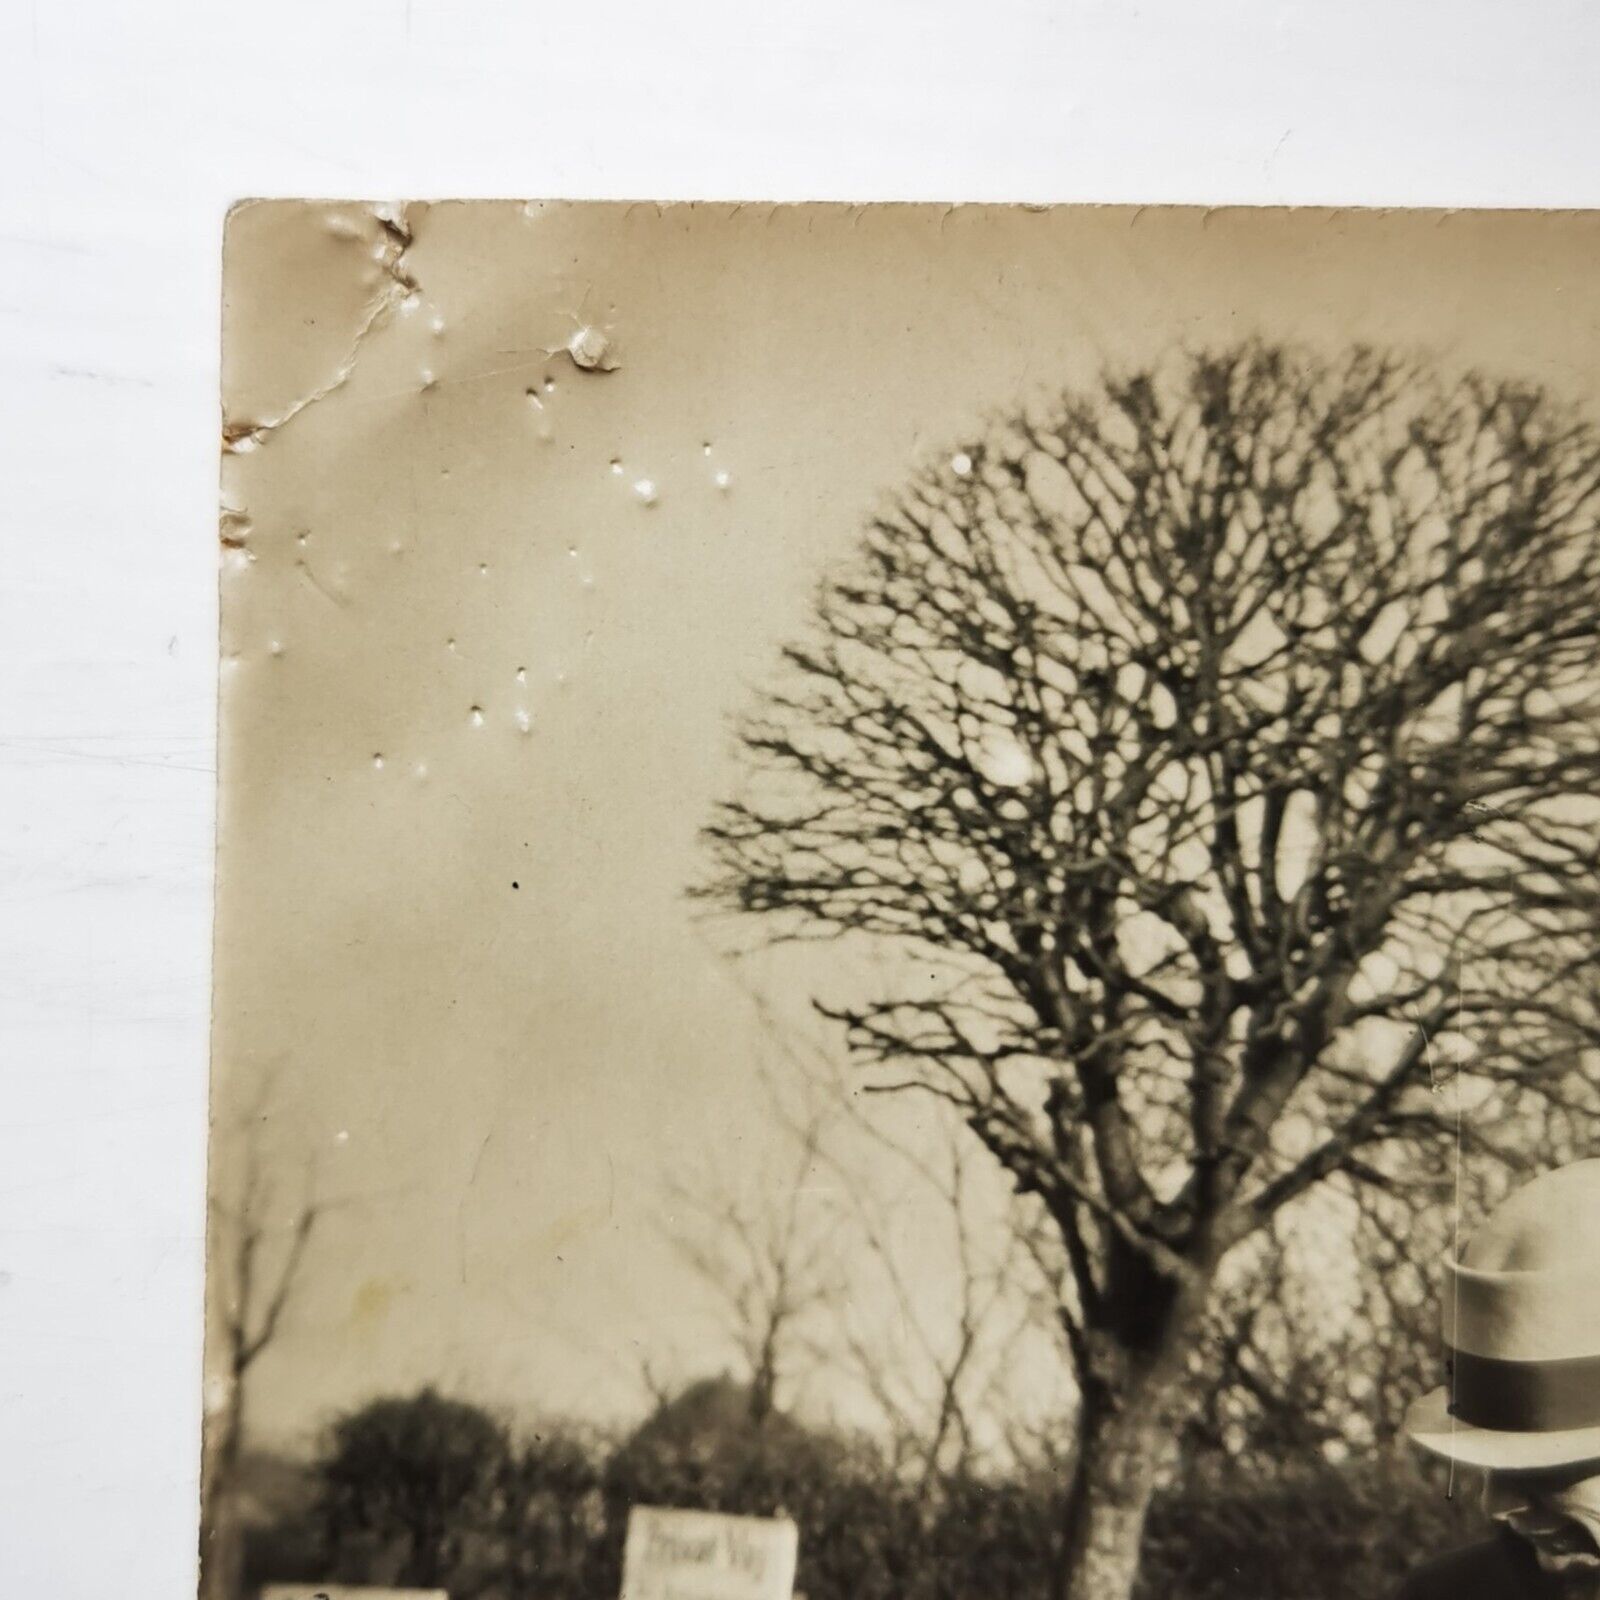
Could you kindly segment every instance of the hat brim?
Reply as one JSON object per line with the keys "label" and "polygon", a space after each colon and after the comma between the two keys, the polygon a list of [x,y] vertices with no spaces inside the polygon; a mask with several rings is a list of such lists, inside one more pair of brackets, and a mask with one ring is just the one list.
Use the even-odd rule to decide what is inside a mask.
{"label": "hat brim", "polygon": [[1439,1387],[1414,1403],[1407,1414],[1404,1429],[1413,1442],[1428,1451],[1470,1467],[1505,1471],[1538,1470],[1600,1460],[1600,1426],[1544,1431],[1501,1431],[1476,1426],[1450,1414],[1448,1388]]}

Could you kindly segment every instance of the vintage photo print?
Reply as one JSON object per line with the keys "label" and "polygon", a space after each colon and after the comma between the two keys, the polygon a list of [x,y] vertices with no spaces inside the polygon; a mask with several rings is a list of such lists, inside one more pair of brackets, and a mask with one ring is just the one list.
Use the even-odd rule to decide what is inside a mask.
{"label": "vintage photo print", "polygon": [[1370,1600],[1600,1593],[1600,661],[1599,218],[1582,214],[901,206],[270,201],[240,204],[226,225],[223,320],[220,774],[201,1588],[209,1600],[412,1594],[463,1600]]}

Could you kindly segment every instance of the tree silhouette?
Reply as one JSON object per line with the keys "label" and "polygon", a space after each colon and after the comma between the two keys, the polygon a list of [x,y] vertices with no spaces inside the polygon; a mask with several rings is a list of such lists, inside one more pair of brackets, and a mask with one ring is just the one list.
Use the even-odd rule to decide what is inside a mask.
{"label": "tree silhouette", "polygon": [[803,1122],[790,1129],[792,1147],[782,1152],[781,1170],[761,1194],[749,1194],[716,1167],[703,1165],[692,1178],[675,1179],[667,1185],[665,1214],[667,1237],[712,1295],[722,1325],[742,1359],[748,1420],[757,1430],[789,1404],[815,1354],[814,1323],[843,1293],[835,1226],[810,1193],[822,1158],[825,1117],[813,1107]]}
{"label": "tree silhouette", "polygon": [[[1053,1323],[1035,1315],[1041,1280],[1030,1267],[1023,1215],[996,1216],[972,1170],[983,1157],[947,1112],[912,1144],[876,1123],[836,1079],[825,1085],[865,1149],[863,1158],[830,1157],[840,1201],[840,1228],[856,1238],[859,1261],[851,1282],[874,1278],[877,1294],[850,1294],[841,1300],[834,1336],[837,1366],[872,1401],[895,1470],[916,1485],[929,1518],[951,1484],[976,1477],[1003,1444],[1018,1467],[1016,1398],[1008,1383],[1011,1366],[1036,1321],[1058,1342]],[[949,1259],[936,1300],[916,1281],[929,1270],[929,1251],[941,1245]],[[887,1307],[887,1317],[863,1318],[861,1302],[877,1299]],[[905,1240],[897,1223],[918,1215],[924,1226]],[[1047,1412],[1036,1394],[1029,1397],[1028,1420],[1038,1422]],[[876,1182],[889,1175],[892,1188]]]}
{"label": "tree silhouette", "polygon": [[475,1550],[504,1519],[503,1499],[514,1457],[505,1426],[482,1409],[426,1389],[413,1396],[378,1399],[342,1415],[332,1424],[315,1470],[317,1487],[315,1515],[336,1570],[366,1581],[375,1571],[390,1584],[422,1588],[461,1587]]}
{"label": "tree silhouette", "polygon": [[[243,1550],[234,1501],[244,1448],[244,1410],[248,1375],[277,1337],[284,1312],[298,1284],[307,1246],[329,1203],[310,1198],[315,1187],[309,1161],[305,1177],[305,1197],[283,1213],[266,1173],[261,1141],[274,1085],[270,1077],[233,1128],[219,1127],[214,1132],[213,1183],[208,1209],[208,1291],[213,1298],[204,1436],[200,1530],[200,1592],[203,1600],[236,1600],[241,1591]],[[232,1166],[226,1134],[238,1145],[238,1194],[229,1202],[220,1193],[220,1169]]]}
{"label": "tree silhouette", "polygon": [[1063,1513],[1061,1591],[1072,1600],[1121,1600],[1131,1589],[1152,1484],[1191,1404],[1186,1353],[1203,1328],[1222,1258],[1331,1174],[1382,1186],[1403,1166],[1445,1168],[1451,1148],[1504,1152],[1551,1110],[1582,1117],[1592,1099],[1596,1021],[1590,994],[1600,943],[1593,842],[1600,783],[1595,653],[1600,634],[1600,441],[1581,417],[1539,390],[1360,350],[1336,359],[1252,344],[1178,359],[999,421],[872,516],[856,553],[821,585],[810,630],[737,728],[747,778],[706,829],[714,866],[698,893],[764,920],[772,938],[878,942],[903,956],[880,992],[864,993],[853,961],[821,1000],[881,1087],[919,1088],[953,1101],[982,1145],[1047,1212],[1069,1268],[1061,1315],[1081,1397],[1074,1470]]}

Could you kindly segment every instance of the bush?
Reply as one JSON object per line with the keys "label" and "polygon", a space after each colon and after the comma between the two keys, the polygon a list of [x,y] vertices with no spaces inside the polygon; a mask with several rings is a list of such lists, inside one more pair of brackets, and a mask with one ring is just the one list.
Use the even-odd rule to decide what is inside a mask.
{"label": "bush", "polygon": [[1152,1511],[1138,1591],[1139,1600],[1235,1600],[1242,1595],[1264,1600],[1388,1600],[1411,1565],[1481,1533],[1482,1519],[1463,1484],[1451,1499],[1438,1475],[1411,1460],[1384,1455],[1337,1466],[1321,1462],[1288,1465],[1269,1478],[1247,1478],[1226,1468],[1200,1474],[1159,1498]]}
{"label": "bush", "polygon": [[512,1451],[505,1427],[479,1408],[440,1396],[430,1388],[411,1398],[379,1400],[343,1416],[333,1424],[316,1469],[317,1491],[314,1510],[331,1576],[340,1581],[372,1581],[400,1587],[447,1587],[468,1598],[482,1587],[479,1571],[494,1560],[491,1547],[502,1520]]}

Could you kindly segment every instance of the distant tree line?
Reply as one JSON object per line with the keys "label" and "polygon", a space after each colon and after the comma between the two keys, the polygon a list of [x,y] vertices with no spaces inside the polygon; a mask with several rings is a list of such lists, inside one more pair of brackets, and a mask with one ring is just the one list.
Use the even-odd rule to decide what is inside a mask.
{"label": "distant tree line", "polygon": [[[983,1593],[1044,1600],[1058,1556],[1060,1470],[1038,1465],[998,1474],[961,1470],[932,1483],[899,1469],[872,1440],[804,1428],[777,1410],[752,1426],[747,1386],[721,1378],[691,1385],[620,1442],[571,1430],[541,1430],[520,1438],[487,1411],[432,1391],[374,1402],[340,1417],[327,1431],[298,1505],[250,1532],[246,1542],[247,1583],[302,1580],[445,1588],[454,1600],[614,1600],[619,1590],[628,1508],[641,1503],[793,1517],[802,1531],[797,1591],[811,1600],[968,1600]],[[1379,1450],[1337,1465],[1312,1457],[1274,1468],[1211,1454],[1157,1495],[1138,1593],[1142,1600],[1229,1600],[1238,1595],[1293,1595],[1298,1600],[1378,1600],[1410,1552],[1457,1537],[1471,1497],[1459,1486],[1454,1499],[1408,1460]]]}

